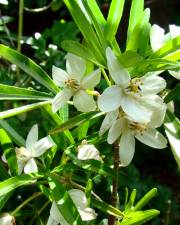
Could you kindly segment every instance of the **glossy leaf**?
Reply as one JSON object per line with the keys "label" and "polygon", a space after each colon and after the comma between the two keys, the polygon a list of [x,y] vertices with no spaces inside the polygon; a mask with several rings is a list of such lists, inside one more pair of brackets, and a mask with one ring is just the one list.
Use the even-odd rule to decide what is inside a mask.
{"label": "glossy leaf", "polygon": [[133,208],[135,199],[136,197],[136,189],[133,189],[132,191],[128,202],[125,206],[125,211],[131,210]]}
{"label": "glossy leaf", "polygon": [[109,41],[111,44],[115,38],[115,36],[117,32],[122,15],[124,7],[124,0],[112,0],[111,3],[110,7],[106,24],[104,29],[104,33],[105,39]]}
{"label": "glossy leaf", "polygon": [[43,101],[45,102],[40,102],[27,105],[12,109],[1,112],[0,113],[0,119],[2,119],[17,115],[25,112],[30,111],[34,109],[38,108],[42,106],[50,103],[50,101]]}
{"label": "glossy leaf", "polygon": [[60,90],[59,89],[45,71],[33,61],[29,58],[10,48],[4,45],[0,44],[0,56],[1,56],[7,60],[21,68],[22,70],[31,76],[41,84],[51,91],[55,93],[56,93]]}
{"label": "glossy leaf", "polygon": [[55,134],[72,128],[76,126],[78,126],[83,123],[88,121],[89,120],[94,119],[102,115],[103,115],[103,113],[93,112],[89,112],[87,113],[83,113],[78,115],[74,117],[69,119],[68,121],[64,123],[59,126],[58,126],[49,132],[49,134]]}
{"label": "glossy leaf", "polygon": [[178,97],[179,99],[180,93],[180,84],[177,84],[176,87],[171,90],[167,95],[164,100],[166,104],[167,103],[171,101],[174,100],[176,100]]}

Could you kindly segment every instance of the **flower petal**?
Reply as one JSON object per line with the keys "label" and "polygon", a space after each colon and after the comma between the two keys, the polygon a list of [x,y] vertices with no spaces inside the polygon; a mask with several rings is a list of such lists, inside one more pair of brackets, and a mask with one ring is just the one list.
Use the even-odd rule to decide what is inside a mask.
{"label": "flower petal", "polygon": [[38,140],[38,125],[37,124],[33,125],[33,126],[29,132],[27,136],[26,143],[26,150],[31,151],[32,147],[32,145],[36,143]]}
{"label": "flower petal", "polygon": [[91,73],[87,75],[82,79],[81,86],[85,89],[93,89],[100,81],[101,76],[101,72],[100,69],[98,69],[96,70]]}
{"label": "flower petal", "polygon": [[84,209],[78,209],[78,211],[81,217],[82,221],[88,221],[96,219],[97,215],[95,212],[95,210],[91,208],[86,208]]}
{"label": "flower petal", "polygon": [[32,152],[32,157],[38,157],[44,154],[44,152],[48,150],[50,148],[54,146],[55,144],[51,137],[50,136],[46,136],[48,137],[45,137],[39,140],[34,146]]}
{"label": "flower petal", "polygon": [[85,160],[92,159],[101,160],[101,158],[99,154],[100,154],[99,152],[94,145],[86,144],[84,145],[81,146],[81,144],[78,148],[78,153],[77,158],[80,160]]}
{"label": "flower petal", "polygon": [[102,93],[102,94],[98,99],[98,106],[100,110],[104,112],[108,112],[113,111],[119,108],[121,104],[122,98],[122,92],[120,87],[116,85],[113,86],[109,87]]}
{"label": "flower petal", "polygon": [[32,158],[28,160],[24,168],[24,172],[25,174],[34,173],[38,171],[38,170],[35,160]]}
{"label": "flower petal", "polygon": [[84,112],[88,112],[96,110],[96,104],[92,95],[90,95],[83,90],[78,90],[80,91],[76,92],[73,98],[73,102],[75,107],[76,107],[78,111]]}
{"label": "flower petal", "polygon": [[159,25],[154,24],[151,28],[150,35],[150,39],[151,47],[153,51],[157,51],[159,49],[163,46],[164,36],[165,30],[158,26]]}
{"label": "flower petal", "polygon": [[26,160],[24,159],[18,159],[17,157],[18,171],[18,175],[20,175],[22,173],[25,166],[27,162],[27,158]]}
{"label": "flower petal", "polygon": [[12,225],[16,222],[15,221],[14,217],[7,213],[6,213],[0,217],[0,224],[3,225]]}
{"label": "flower petal", "polygon": [[143,94],[156,94],[158,93],[164,89],[165,89],[166,85],[166,81],[162,78],[158,76],[143,76],[141,79],[141,80],[143,83],[140,87],[142,91]]}
{"label": "flower petal", "polygon": [[179,80],[180,80],[180,71],[175,71],[169,70],[168,72],[175,78]]}
{"label": "flower petal", "polygon": [[118,119],[117,121],[115,121],[113,125],[110,129],[108,133],[107,143],[108,142],[110,144],[114,143],[118,138],[124,130],[125,129],[126,121],[124,118],[122,118]]}
{"label": "flower petal", "polygon": [[70,53],[69,52],[66,56],[66,68],[68,73],[70,77],[79,81],[80,83],[81,79],[85,73],[86,69],[86,61],[82,58]]}
{"label": "flower petal", "polygon": [[99,133],[100,136],[104,134],[109,128],[110,130],[110,128],[116,120],[118,116],[119,113],[118,110],[117,110],[107,113],[101,125]]}
{"label": "flower petal", "polygon": [[127,130],[122,134],[120,141],[119,150],[120,162],[122,166],[128,166],[132,160],[135,152],[135,139],[133,135]]}
{"label": "flower petal", "polygon": [[64,89],[56,95],[54,99],[52,101],[52,109],[53,113],[57,112],[60,108],[64,106],[67,102],[73,95],[73,91],[71,89],[67,88]]}
{"label": "flower petal", "polygon": [[173,25],[169,25],[170,35],[171,35],[171,39],[176,38],[178,36],[180,36],[180,26]]}
{"label": "flower petal", "polygon": [[145,131],[143,135],[137,135],[135,136],[138,140],[144,144],[154,148],[160,149],[168,147],[167,146],[167,141],[165,137],[159,132],[155,129],[151,129],[151,128],[146,131]]}
{"label": "flower petal", "polygon": [[68,191],[69,194],[77,208],[83,209],[82,210],[86,208],[88,203],[84,192],[78,189],[72,189]]}
{"label": "flower petal", "polygon": [[[53,201],[50,211],[50,215],[47,225],[59,225],[57,224],[65,225],[69,225],[64,218],[60,212],[58,208],[56,203],[54,202]],[[52,220],[53,224],[50,223]]]}
{"label": "flower petal", "polygon": [[128,71],[124,68],[123,67],[118,60],[111,49],[111,48],[108,47],[106,50],[107,64],[110,74],[112,78],[115,82],[117,84],[119,84],[125,86],[129,83],[130,79],[130,75]]}
{"label": "flower petal", "polygon": [[53,80],[57,86],[62,87],[64,87],[65,83],[69,78],[69,76],[67,72],[66,71],[59,68],[55,66],[53,66],[52,69],[52,74]]}
{"label": "flower petal", "polygon": [[152,113],[143,106],[138,100],[138,99],[133,98],[130,96],[125,96],[122,100],[122,105],[121,103],[122,108],[126,114],[130,117],[130,119],[134,121],[134,122],[147,123],[149,122],[151,117]]}

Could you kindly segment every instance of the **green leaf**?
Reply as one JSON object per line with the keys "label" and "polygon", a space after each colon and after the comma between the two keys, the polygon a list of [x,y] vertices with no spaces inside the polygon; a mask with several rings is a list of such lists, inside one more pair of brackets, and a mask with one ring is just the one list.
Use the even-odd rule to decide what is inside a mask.
{"label": "green leaf", "polygon": [[0,127],[2,127],[7,133],[11,138],[13,142],[20,146],[25,146],[25,139],[20,135],[18,133],[14,128],[10,126],[8,122],[4,120],[0,120]]}
{"label": "green leaf", "polygon": [[111,3],[110,7],[106,24],[104,29],[104,33],[105,39],[112,43],[115,38],[115,36],[117,32],[122,15],[124,6],[124,0],[112,0]]}
{"label": "green leaf", "polygon": [[60,90],[59,89],[45,71],[33,61],[29,58],[10,48],[4,45],[0,44],[0,56],[1,56],[19,67],[25,72],[31,76],[41,84],[54,93],[56,93]]}
{"label": "green leaf", "polygon": [[135,27],[139,21],[142,16],[144,8],[144,0],[132,0],[131,8],[130,13],[129,22],[127,36],[128,38],[128,40],[131,35]]}
{"label": "green leaf", "polygon": [[13,146],[13,144],[11,140],[7,134],[3,129],[0,129],[0,140],[1,146],[3,151],[9,167],[10,171],[13,176],[18,174],[18,170],[17,161],[15,150]]}
{"label": "green leaf", "polygon": [[180,170],[180,121],[176,118],[174,114],[169,111],[167,111],[165,118],[164,126],[166,135],[167,135],[171,148],[172,152]]}
{"label": "green leaf", "polygon": [[6,16],[1,16],[0,21],[0,26],[10,22],[14,20],[12,17]]}
{"label": "green leaf", "polygon": [[88,179],[88,180],[85,191],[86,197],[88,202],[88,206],[90,206],[91,200],[92,185],[92,180],[90,179]]}
{"label": "green leaf", "polygon": [[150,15],[150,11],[147,7],[147,9],[145,9],[142,16],[139,20],[139,21],[136,25],[131,35],[128,40],[126,49],[127,51],[129,50],[136,51],[140,48],[141,44],[141,39],[140,37],[143,31],[145,26],[149,23]]}
{"label": "green leaf", "polygon": [[71,118],[66,122],[57,127],[50,131],[49,130],[49,134],[55,134],[72,128],[76,126],[78,126],[85,122],[88,122],[86,121],[94,119],[96,118],[104,114],[104,113],[93,112],[89,112],[87,113],[83,113],[76,116],[72,118]]}
{"label": "green leaf", "polygon": [[178,50],[174,52],[164,57],[164,58],[168,60],[175,61],[180,60],[180,50]]}
{"label": "green leaf", "polygon": [[105,63],[105,59],[104,57],[103,50],[99,42],[95,32],[93,29],[93,28],[85,15],[78,4],[79,3],[75,0],[64,0],[64,2],[72,16],[78,27],[82,33],[86,41],[93,51],[96,56],[96,58],[100,60],[103,64]]}
{"label": "green leaf", "polygon": [[118,56],[118,59],[123,66],[129,68],[127,67],[132,67],[136,65],[142,60],[142,57],[137,53],[133,51],[125,51],[125,52]]}
{"label": "green leaf", "polygon": [[50,101],[43,101],[45,102],[40,102],[36,103],[23,106],[13,109],[8,110],[6,111],[0,112],[0,119],[2,119],[17,115],[25,112],[30,111],[32,110],[40,107],[50,103]]}
{"label": "green leaf", "polygon": [[0,182],[0,197],[8,193],[21,186],[30,185],[36,183],[37,179],[42,178],[42,175],[36,174],[22,174],[24,175],[19,175],[8,179],[2,182]]}
{"label": "green leaf", "polygon": [[177,51],[178,49],[179,51],[180,45],[180,36],[177,37],[166,42],[166,44],[164,45],[158,50],[151,55],[150,58],[156,58],[165,57]]}
{"label": "green leaf", "polygon": [[148,51],[148,48],[150,36],[150,31],[151,27],[150,23],[145,23],[142,29],[142,32],[139,38],[139,54],[145,57]]}
{"label": "green leaf", "polygon": [[2,210],[5,205],[12,195],[13,192],[9,192],[9,193],[0,197],[0,212]]}
{"label": "green leaf", "polygon": [[142,211],[130,212],[126,214],[122,222],[119,223],[119,225],[139,225],[143,224],[148,221],[152,219],[158,215],[159,215],[160,212],[158,210],[152,209],[150,210]]}
{"label": "green leaf", "polygon": [[106,22],[106,21],[96,1],[97,0],[88,0],[87,3],[91,9],[94,16],[95,16],[98,23],[99,24],[103,27],[105,26]]}
{"label": "green leaf", "polygon": [[13,86],[6,85],[2,84],[0,84],[0,100],[6,100],[10,99],[19,100],[26,99],[37,100],[50,100],[52,99],[52,95],[47,94],[47,93],[34,90],[32,90],[25,88],[21,88]]}
{"label": "green leaf", "polygon": [[1,176],[0,177],[0,181],[8,179],[10,176],[7,171],[4,167],[1,161],[0,162],[0,172]]}
{"label": "green leaf", "polygon": [[98,59],[96,59],[91,50],[82,44],[76,41],[66,40],[61,43],[61,46],[65,51],[70,52],[87,60],[91,61],[93,63],[102,67],[104,67]]}
{"label": "green leaf", "polygon": [[82,140],[82,139],[86,138],[89,126],[90,122],[88,121],[82,124],[78,127],[78,140]]}
{"label": "green leaf", "polygon": [[129,201],[125,206],[125,211],[131,210],[133,207],[136,196],[136,189],[133,189],[130,196]]}
{"label": "green leaf", "polygon": [[167,103],[171,101],[174,100],[176,100],[178,97],[179,99],[180,93],[180,84],[177,84],[176,87],[171,90],[167,95],[164,100],[166,104]]}
{"label": "green leaf", "polygon": [[51,175],[49,179],[49,184],[52,191],[52,196],[56,203],[60,203],[58,204],[57,205],[59,210],[61,214],[67,222],[70,225],[74,225],[75,223],[79,225],[83,225],[84,223],[81,219],[81,218],[76,207],[73,202],[68,193],[64,187],[60,182],[59,178],[55,178],[57,177]]}
{"label": "green leaf", "polygon": [[121,218],[125,217],[124,216],[124,213],[122,212],[118,209],[106,203],[100,199],[95,199],[97,198],[92,197],[91,201],[92,205],[102,211],[107,213],[108,214]]}
{"label": "green leaf", "polygon": [[132,210],[135,211],[139,210],[145,205],[155,196],[157,192],[157,188],[154,188],[152,189],[140,199],[140,201],[136,204]]}

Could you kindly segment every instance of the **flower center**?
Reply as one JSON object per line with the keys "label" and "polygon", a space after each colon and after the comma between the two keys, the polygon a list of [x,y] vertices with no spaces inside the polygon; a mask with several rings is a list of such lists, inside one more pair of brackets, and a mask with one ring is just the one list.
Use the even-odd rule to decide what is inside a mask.
{"label": "flower center", "polygon": [[66,88],[67,87],[71,89],[77,90],[79,88],[79,84],[77,80],[75,79],[67,79],[69,80],[65,81]]}
{"label": "flower center", "polygon": [[143,135],[144,133],[147,129],[147,125],[145,124],[143,124],[135,122],[130,122],[129,125],[129,129],[133,131],[135,134],[136,135]]}
{"label": "flower center", "polygon": [[126,89],[127,92],[136,93],[141,93],[141,90],[140,85],[144,84],[143,83],[140,78],[133,78],[129,83],[128,87]]}
{"label": "flower center", "polygon": [[29,152],[23,147],[18,148],[16,147],[15,149],[17,157],[17,158],[21,159],[25,159],[23,160],[30,158],[31,157]]}

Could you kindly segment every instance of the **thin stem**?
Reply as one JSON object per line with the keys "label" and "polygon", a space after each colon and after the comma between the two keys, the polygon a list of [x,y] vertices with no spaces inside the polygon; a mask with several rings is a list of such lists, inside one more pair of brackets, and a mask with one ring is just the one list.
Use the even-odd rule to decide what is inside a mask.
{"label": "thin stem", "polygon": [[[118,183],[119,167],[119,161],[120,163],[119,154],[119,145],[117,141],[114,145],[114,169],[115,175],[113,179],[112,186],[112,191],[111,204],[113,207],[117,207],[118,203]],[[115,225],[116,223],[116,217],[111,215],[110,215],[108,219],[108,225]]]}
{"label": "thin stem", "polygon": [[[24,4],[24,0],[20,0],[19,3],[19,11],[18,26],[18,30],[17,45],[17,51],[20,52],[21,52],[21,42],[23,31],[23,14]],[[20,71],[18,67],[17,69],[17,82],[21,81],[20,80]]]}
{"label": "thin stem", "polygon": [[164,225],[169,225],[170,224],[170,220],[171,208],[171,204],[172,204],[171,200],[168,200],[167,202],[167,206],[165,218]]}
{"label": "thin stem", "polygon": [[29,202],[38,197],[43,194],[41,192],[37,192],[39,193],[36,193],[32,196],[27,199],[16,208],[11,214],[13,217],[20,209],[21,211],[21,207],[22,208],[29,203]]}
{"label": "thin stem", "polygon": [[101,70],[104,77],[109,87],[110,85],[111,87],[111,82],[108,77],[104,69],[102,68]]}

